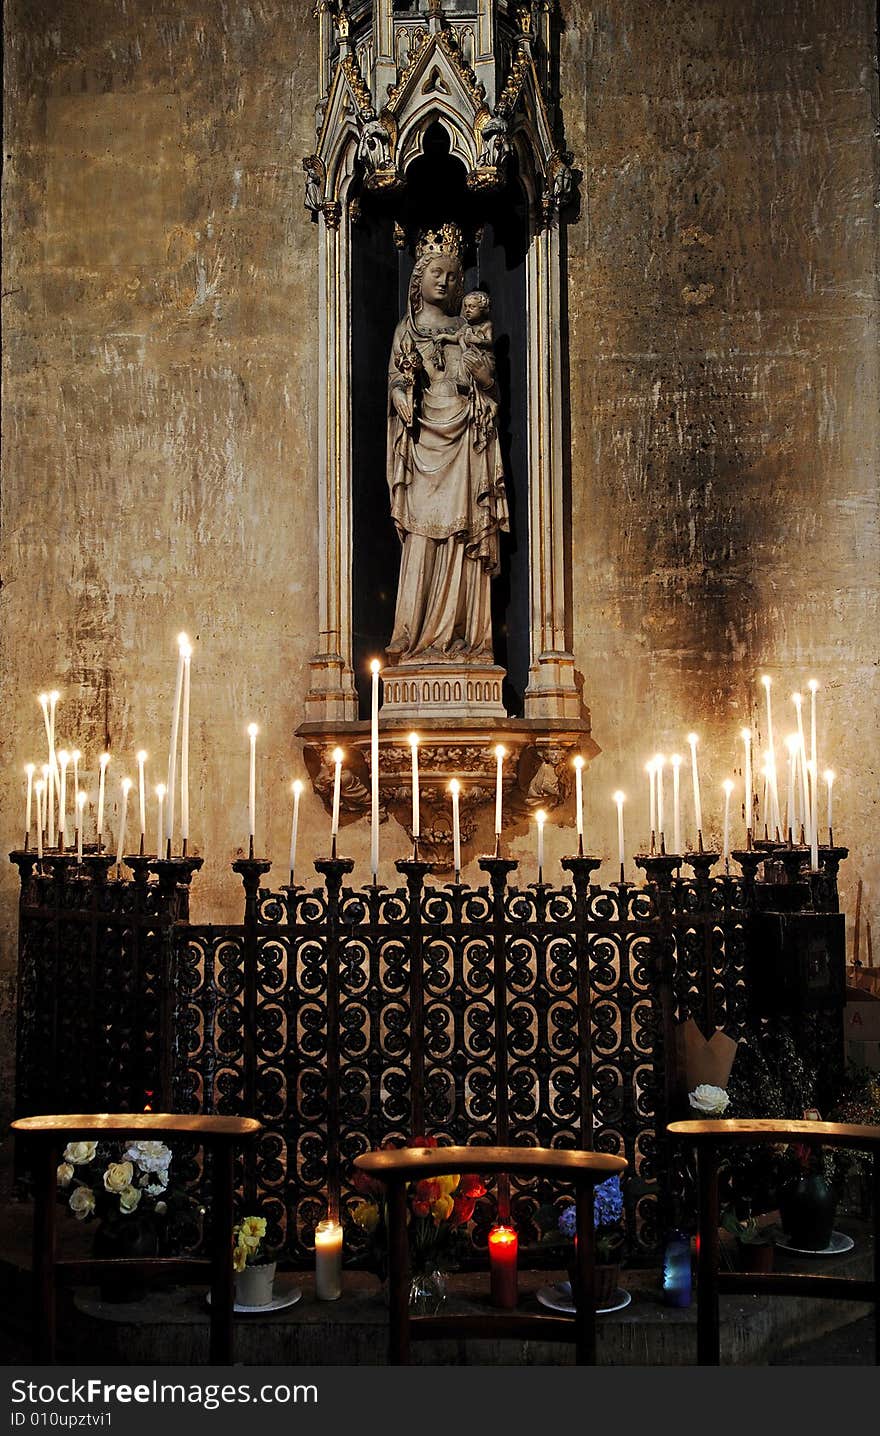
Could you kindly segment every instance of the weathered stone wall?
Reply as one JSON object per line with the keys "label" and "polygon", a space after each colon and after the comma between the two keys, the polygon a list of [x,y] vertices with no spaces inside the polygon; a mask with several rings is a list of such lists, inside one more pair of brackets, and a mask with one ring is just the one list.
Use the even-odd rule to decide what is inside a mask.
{"label": "weathered stone wall", "polygon": [[[259,844],[284,871],[289,813],[286,784],[302,765],[295,741],[315,638],[316,237],[302,202],[301,157],[314,146],[315,39],[311,0],[241,2],[10,0],[6,12],[2,722],[3,852],[20,839],[24,761],[43,756],[37,692],[54,682],[64,693],[58,732],[93,757],[107,742],[121,756],[144,744],[162,777],[178,629],[195,635],[193,703],[193,846],[208,858],[195,890],[195,916],[235,916],[241,892],[227,867],[246,835],[246,722],[261,723]],[[718,829],[720,781],[737,759],[736,735],[765,670],[775,676],[779,730],[785,694],[814,674],[822,683],[821,759],[838,770],[838,835],[852,847],[845,892],[862,876],[868,915],[877,907],[876,771],[878,358],[875,14],[870,0],[665,0],[567,0],[562,69],[570,140],[584,173],[584,216],[570,232],[574,645],[602,754],[588,776],[590,846],[614,855],[612,789],[625,788],[631,851],[646,831],[644,760],[656,747],[670,751],[693,725],[703,734],[707,825]],[[9,1092],[16,889],[0,863],[4,1022],[2,1088]],[[310,792],[303,804],[303,853],[326,847],[327,815]],[[365,862],[368,824],[346,829],[346,850]],[[547,831],[550,858],[570,847],[570,832]],[[404,850],[397,828],[382,840],[389,859]]]}

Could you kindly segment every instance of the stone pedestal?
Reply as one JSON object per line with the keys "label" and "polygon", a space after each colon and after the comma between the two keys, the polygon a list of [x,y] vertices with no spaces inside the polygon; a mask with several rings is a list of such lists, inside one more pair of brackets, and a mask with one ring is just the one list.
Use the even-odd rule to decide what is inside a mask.
{"label": "stone pedestal", "polygon": [[497,665],[438,663],[394,666],[382,670],[383,690],[382,717],[389,722],[423,722],[425,717],[458,718],[507,718],[501,695],[505,670]]}

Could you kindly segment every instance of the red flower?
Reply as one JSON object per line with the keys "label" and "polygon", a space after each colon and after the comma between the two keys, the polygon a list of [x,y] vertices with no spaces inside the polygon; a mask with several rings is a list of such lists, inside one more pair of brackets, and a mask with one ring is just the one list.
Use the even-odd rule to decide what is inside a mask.
{"label": "red flower", "polygon": [[422,1179],[414,1184],[413,1192],[414,1198],[420,1201],[426,1201],[430,1204],[439,1199],[442,1194],[442,1189],[438,1179]]}
{"label": "red flower", "polygon": [[439,1145],[436,1138],[423,1135],[417,1135],[409,1139],[405,1145],[410,1148],[435,1148]]}
{"label": "red flower", "polygon": [[476,1174],[464,1174],[461,1179],[458,1190],[459,1196],[472,1198],[475,1200],[485,1195],[486,1189],[480,1176]]}
{"label": "red flower", "polygon": [[431,1200],[414,1198],[411,1203],[413,1212],[417,1217],[426,1217],[430,1215],[431,1207]]}
{"label": "red flower", "polygon": [[461,1225],[468,1222],[472,1217],[475,1206],[475,1201],[473,1197],[459,1195],[454,1198],[451,1220],[456,1225]]}
{"label": "red flower", "polygon": [[367,1174],[356,1168],[353,1172],[351,1180],[352,1187],[362,1195],[381,1200],[384,1196],[384,1185]]}

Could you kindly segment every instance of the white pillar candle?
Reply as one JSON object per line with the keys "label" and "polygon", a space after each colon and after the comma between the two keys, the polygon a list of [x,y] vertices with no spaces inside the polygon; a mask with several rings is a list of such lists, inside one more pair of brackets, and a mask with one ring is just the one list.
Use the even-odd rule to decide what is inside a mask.
{"label": "white pillar candle", "polygon": [[289,862],[289,884],[293,887],[295,880],[295,871],[300,799],[304,784],[298,779],[292,783],[293,805],[293,810],[290,843]]}
{"label": "white pillar candle", "polygon": [[807,758],[803,724],[802,707],[802,697],[800,693],[794,693],[791,698],[796,708],[797,720],[797,727],[800,750],[798,756],[800,767],[801,778],[802,822],[808,834],[809,828],[809,810],[808,777],[806,763]]}
{"label": "white pillar candle", "polygon": [[546,812],[540,808],[536,813],[537,835],[537,855],[538,877],[539,883],[543,881],[544,851],[544,828],[546,820]]}
{"label": "white pillar candle", "polygon": [[456,884],[460,881],[461,863],[460,830],[459,798],[460,792],[460,783],[454,779],[450,782],[449,789],[452,797],[453,857],[454,876]]}
{"label": "white pillar candle", "polygon": [[698,835],[702,832],[702,819],[700,790],[697,757],[697,748],[698,738],[697,734],[692,732],[687,735],[687,741],[691,750],[692,781],[695,822]]}
{"label": "white pillar candle", "polygon": [[766,756],[762,769],[763,782],[760,815],[764,831],[769,832],[772,819],[772,797],[770,785],[770,771],[769,760]]}
{"label": "white pillar candle", "polygon": [[317,1223],[315,1231],[315,1295],[318,1300],[337,1300],[341,1295],[342,1256],[343,1236],[341,1224],[329,1217]]}
{"label": "white pillar candle", "polygon": [[420,836],[420,806],[419,783],[418,754],[419,739],[417,733],[411,732],[408,739],[411,750],[411,786],[412,808],[412,840],[417,841]]}
{"label": "white pillar candle", "polygon": [[334,779],[332,803],[331,830],[331,839],[335,839],[338,833],[341,783],[341,770],[344,754],[342,748],[336,747],[333,751],[332,756],[334,764]]}
{"label": "white pillar candle", "polygon": [[59,799],[59,844],[62,851],[67,847],[66,804],[67,769],[71,757],[66,749],[60,749],[57,754],[57,758],[59,770],[59,785],[58,789]]}
{"label": "white pillar candle", "polygon": [[[54,777],[55,759],[52,718],[50,716],[50,695],[46,693],[41,693],[38,699],[42,710],[46,735],[48,761],[46,774],[44,778],[45,785],[45,829],[50,846],[54,845]],[[49,837],[49,827],[53,836]],[[50,807],[52,811],[52,816],[50,820]]]}
{"label": "white pillar candle", "polygon": [[798,739],[796,734],[791,734],[786,738],[785,743],[789,755],[786,821],[786,839],[790,838],[792,842],[797,842],[795,796],[795,771],[798,747]]}
{"label": "white pillar candle", "polygon": [[744,811],[747,840],[748,835],[752,828],[753,812],[751,730],[744,727],[741,731],[741,736],[744,746]]}
{"label": "white pillar candle", "polygon": [[503,761],[506,754],[506,750],[503,745],[499,744],[495,746],[496,768],[495,832],[496,838],[500,838],[502,827],[502,797]]}
{"label": "white pillar candle", "polygon": [[192,646],[187,642],[182,647],[184,665],[182,699],[181,734],[181,838],[184,843],[189,839],[189,767],[190,689]]}
{"label": "white pillar candle", "polygon": [[831,843],[833,826],[832,815],[832,790],[835,777],[834,770],[826,769],[823,776],[827,786],[827,825],[829,836],[829,844]]}
{"label": "white pillar candle", "polygon": [[625,863],[625,850],[623,808],[625,797],[623,792],[619,790],[613,794],[613,800],[617,807],[618,849],[620,871],[622,882]]}
{"label": "white pillar candle", "polygon": [[682,852],[681,840],[680,769],[682,761],[681,755],[673,754],[670,759],[673,772],[673,850],[676,855]]}
{"label": "white pillar candle", "polygon": [[379,704],[379,677],[382,665],[375,658],[370,665],[372,677],[371,700],[371,872],[373,885],[378,882],[379,851],[379,728],[378,724]]}
{"label": "white pillar candle", "polygon": [[730,851],[730,798],[735,784],[729,779],[724,782],[723,787],[725,795],[723,836],[723,856],[725,863],[729,863]]}
{"label": "white pillar candle", "polygon": [[166,785],[159,783],[154,790],[157,798],[157,858],[161,859],[164,854],[164,803],[166,792]]}
{"label": "white pillar candle", "polygon": [[247,729],[250,744],[249,753],[248,826],[249,839],[252,846],[255,838],[256,784],[256,740],[259,730],[255,723],[250,723]]}
{"label": "white pillar candle", "polygon": [[581,755],[577,755],[573,760],[575,771],[576,815],[576,831],[581,846],[584,834],[583,811],[583,794],[582,779],[585,760]]}
{"label": "white pillar candle", "polygon": [[[106,772],[110,759],[110,754],[105,752],[100,755],[99,762],[99,779],[97,813],[97,834],[99,851],[101,851],[103,835],[103,820],[105,797],[105,788]],[[163,856],[160,851],[159,856]]]}
{"label": "white pillar candle", "polygon": [[656,830],[656,801],[655,770],[653,760],[649,760],[644,767],[649,777],[649,834],[652,839]]}
{"label": "white pillar candle", "polygon": [[43,853],[44,802],[44,795],[46,784],[43,778],[36,782],[35,787],[37,811],[37,850],[38,858],[42,861]]}
{"label": "white pillar candle", "polygon": [[47,825],[49,832],[49,846],[53,847],[55,843],[55,801],[58,782],[58,766],[55,740],[56,736],[56,709],[60,694],[54,690],[49,695],[49,711],[51,735],[50,742],[50,766],[49,783],[50,801],[47,807]]}
{"label": "white pillar candle", "polygon": [[116,864],[118,869],[121,865],[124,847],[128,799],[129,792],[132,785],[132,780],[126,777],[121,780],[121,805],[117,845]]}
{"label": "white pillar candle", "polygon": [[142,849],[145,849],[146,819],[145,774],[145,763],[148,755],[145,750],[139,750],[136,755],[138,770],[139,814],[139,831],[142,842]]}
{"label": "white pillar candle", "polygon": [[771,689],[771,679],[769,675],[764,675],[761,680],[765,690],[767,717],[766,759],[768,770],[769,798],[769,827],[778,833],[781,828],[781,818],[779,801],[772,714]]}
{"label": "white pillar candle", "polygon": [[[165,813],[166,821],[165,835],[170,853],[173,836],[177,775],[177,761],[179,730],[184,670],[184,648],[188,641],[187,635],[181,632],[178,636],[178,660],[173,700],[166,789],[167,800]],[[164,856],[164,852],[158,855]]]}
{"label": "white pillar candle", "polygon": [[657,831],[659,836],[664,833],[664,805],[663,770],[665,763],[665,756],[659,753],[655,756],[654,763],[656,782],[657,812]]}
{"label": "white pillar candle", "polygon": [[76,836],[77,862],[81,865],[83,857],[83,836],[84,814],[87,798],[86,792],[81,791],[77,791],[76,796],[76,808],[77,812],[76,825]]}
{"label": "white pillar candle", "polygon": [[25,771],[27,780],[26,801],[25,842],[25,847],[29,846],[30,833],[32,818],[33,790],[35,766],[32,762],[25,765]]}
{"label": "white pillar candle", "polygon": [[811,850],[811,870],[818,871],[818,817],[817,774],[814,763],[810,759],[809,766],[811,807],[809,817],[809,839]]}

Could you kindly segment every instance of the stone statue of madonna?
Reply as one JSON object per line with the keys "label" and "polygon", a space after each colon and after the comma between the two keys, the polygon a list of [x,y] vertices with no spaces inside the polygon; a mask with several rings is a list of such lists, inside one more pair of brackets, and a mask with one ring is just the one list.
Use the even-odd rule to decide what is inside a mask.
{"label": "stone statue of madonna", "polygon": [[410,281],[408,306],[395,331],[389,367],[389,418],[387,468],[392,517],[403,547],[393,635],[386,651],[391,664],[492,663],[490,584],[499,567],[499,536],[509,525],[497,428],[498,393],[486,295],[479,293],[465,296],[458,230],[448,225],[424,237]]}

